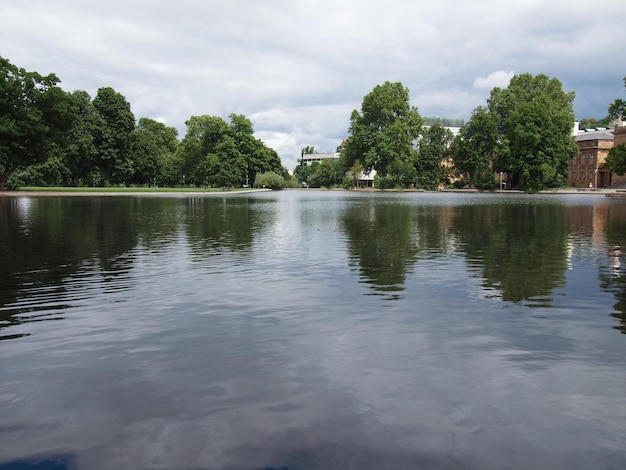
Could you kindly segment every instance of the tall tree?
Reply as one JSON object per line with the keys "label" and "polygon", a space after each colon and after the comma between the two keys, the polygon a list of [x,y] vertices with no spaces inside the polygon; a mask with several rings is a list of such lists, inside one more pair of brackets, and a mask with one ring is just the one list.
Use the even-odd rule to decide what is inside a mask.
{"label": "tall tree", "polygon": [[415,166],[419,180],[419,186],[429,190],[434,190],[438,189],[440,185],[445,184],[448,179],[449,160],[451,156],[452,145],[454,137],[451,131],[437,122],[425,130],[419,141],[417,156]]}
{"label": "tall tree", "polygon": [[494,185],[493,171],[491,167],[499,139],[496,116],[483,106],[479,106],[474,111],[470,120],[462,126],[459,135],[456,139],[455,149],[453,157],[455,167],[463,180],[473,187],[481,189],[492,189]]}
{"label": "tall tree", "polygon": [[185,136],[178,147],[177,155],[181,168],[181,176],[185,183],[201,184],[207,181],[208,176],[206,164],[206,157],[210,154],[215,154],[215,149],[222,139],[229,131],[229,126],[222,118],[208,115],[193,116],[186,121],[187,131]]}
{"label": "tall tree", "polygon": [[374,169],[382,176],[386,176],[390,165],[394,160],[413,161],[415,154],[413,145],[420,134],[423,120],[416,107],[410,105],[409,98],[409,90],[400,83],[386,82],[382,85],[378,85],[368,94],[364,98],[362,103],[361,112],[353,110],[350,120],[349,137],[344,146],[342,156],[346,168],[351,167],[356,160],[360,160],[367,171]]}
{"label": "tall tree", "polygon": [[14,171],[46,160],[51,146],[57,143],[62,143],[76,116],[77,108],[75,100],[67,93],[57,86],[60,80],[53,74],[43,76],[36,72],[28,72],[10,63],[7,59],[0,57],[0,190],[4,190],[7,179]]}
{"label": "tall tree", "polygon": [[[622,120],[622,121],[626,120],[626,102],[622,99],[617,99],[609,106],[608,113],[608,118],[614,120]],[[624,85],[626,89],[626,76],[622,79],[624,80]]]}
{"label": "tall tree", "polygon": [[103,120],[104,124],[97,136],[96,143],[99,152],[97,166],[102,178],[111,183],[121,183],[132,177],[133,163],[129,157],[129,151],[130,137],[135,127],[135,118],[131,110],[131,106],[124,96],[110,87],[105,87],[99,89],[93,101],[93,105]]}
{"label": "tall tree", "polygon": [[82,90],[76,90],[72,94],[78,105],[77,119],[68,134],[68,144],[63,153],[63,160],[70,176],[68,184],[75,186],[82,182],[90,185],[95,176],[94,170],[98,164],[99,149],[96,145],[96,140],[106,124],[103,118],[94,106],[88,93]]}
{"label": "tall tree", "polygon": [[169,127],[162,123],[152,119],[141,117],[135,130],[131,135],[130,144],[130,157],[134,164],[134,173],[132,177],[132,182],[139,184],[164,184],[162,177],[164,167],[175,152],[178,144],[177,135],[177,130],[173,127]]}
{"label": "tall tree", "polygon": [[531,191],[563,185],[566,181],[568,159],[578,152],[572,133],[575,118],[573,108],[574,92],[564,93],[560,80],[543,75],[523,74],[514,76],[506,89],[494,88],[488,101],[488,110],[496,117],[499,138],[494,151],[495,155],[494,170],[506,172],[513,185]]}

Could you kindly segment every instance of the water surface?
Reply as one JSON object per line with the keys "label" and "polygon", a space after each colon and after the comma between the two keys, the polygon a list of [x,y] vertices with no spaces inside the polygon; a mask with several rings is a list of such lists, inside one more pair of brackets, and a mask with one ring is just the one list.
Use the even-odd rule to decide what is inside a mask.
{"label": "water surface", "polygon": [[0,467],[96,469],[183,469],[472,468],[481,469],[624,468],[626,464],[626,279],[622,247],[626,246],[626,203],[596,195],[371,194],[317,191],[285,191],[229,196],[0,197]]}

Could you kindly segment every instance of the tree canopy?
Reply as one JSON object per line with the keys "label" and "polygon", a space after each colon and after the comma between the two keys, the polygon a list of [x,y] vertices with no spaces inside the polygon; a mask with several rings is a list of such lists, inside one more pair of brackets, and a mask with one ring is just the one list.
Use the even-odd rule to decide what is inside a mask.
{"label": "tree canopy", "polygon": [[496,87],[491,92],[486,108],[477,108],[470,121],[462,130],[456,162],[470,172],[474,172],[473,178],[482,177],[488,166],[493,171],[506,173],[511,186],[531,191],[564,185],[566,179],[568,159],[578,151],[572,132],[574,121],[573,103],[574,92],[563,92],[561,81],[542,75],[521,74],[513,77],[506,89]]}
{"label": "tree canopy", "polygon": [[342,150],[342,157],[346,168],[351,168],[358,159],[367,171],[374,170],[382,176],[386,176],[389,172],[391,164],[395,161],[412,162],[415,156],[414,144],[419,136],[424,121],[416,107],[410,105],[408,88],[404,87],[400,82],[392,83],[387,81],[383,85],[378,85],[368,94],[364,97],[360,111],[354,110],[351,115],[350,121],[349,136]]}
{"label": "tree canopy", "polygon": [[57,86],[60,80],[53,74],[43,76],[36,72],[29,72],[10,63],[7,59],[0,57],[0,190],[4,189],[8,177],[18,169],[45,161],[49,156],[48,152],[54,144],[61,144],[74,121],[78,108],[77,103],[70,95]]}

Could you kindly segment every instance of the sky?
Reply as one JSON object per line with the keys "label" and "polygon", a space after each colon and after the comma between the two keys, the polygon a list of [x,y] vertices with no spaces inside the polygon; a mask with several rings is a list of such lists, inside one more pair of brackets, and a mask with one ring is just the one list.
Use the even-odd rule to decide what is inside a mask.
{"label": "sky", "polygon": [[141,117],[156,119],[178,129],[180,139],[186,134],[185,122],[193,115],[211,115],[226,118],[232,113],[243,114],[252,121],[256,136],[278,152],[286,169],[294,169],[302,147],[313,145],[318,152],[332,152],[348,134],[351,111],[360,109],[363,97],[384,81],[400,82],[409,89],[411,102],[423,116],[469,119],[474,108],[485,103],[493,86],[506,87],[511,76],[522,73],[543,74],[560,79],[565,91],[575,91],[574,107],[577,119],[606,116],[608,107],[616,98],[624,98],[623,0],[605,0],[600,4],[568,0],[473,0],[389,0],[383,1],[357,0],[135,0],[96,2],[89,0],[1,0],[0,55],[19,67],[44,74],[55,73],[66,91],[85,90],[94,98],[100,87],[111,87],[126,97],[137,120]]}

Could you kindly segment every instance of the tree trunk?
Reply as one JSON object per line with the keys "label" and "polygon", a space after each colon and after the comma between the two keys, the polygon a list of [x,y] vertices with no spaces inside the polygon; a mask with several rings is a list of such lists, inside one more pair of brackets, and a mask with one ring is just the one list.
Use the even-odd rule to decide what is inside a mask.
{"label": "tree trunk", "polygon": [[0,175],[0,191],[4,191],[6,182],[11,173],[12,172],[6,171],[1,174]]}

